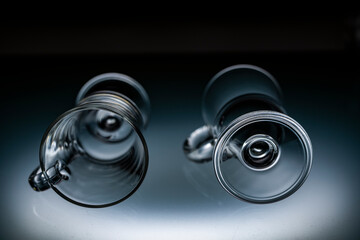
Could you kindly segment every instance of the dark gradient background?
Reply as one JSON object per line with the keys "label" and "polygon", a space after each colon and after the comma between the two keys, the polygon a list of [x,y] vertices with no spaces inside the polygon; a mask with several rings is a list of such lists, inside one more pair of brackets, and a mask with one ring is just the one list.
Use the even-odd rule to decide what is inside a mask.
{"label": "dark gradient background", "polygon": [[[1,25],[0,54],[1,107],[0,126],[0,169],[1,203],[0,235],[2,239],[295,239],[355,239],[360,237],[359,225],[360,219],[360,159],[359,155],[360,145],[360,18],[357,14],[343,13],[329,16],[301,15],[270,18],[214,18],[164,17],[104,22],[34,22],[6,23]],[[289,115],[301,123],[311,137],[314,151],[313,168],[307,181],[295,194],[279,202],[262,205],[239,201],[225,192],[217,181],[211,163],[198,164],[187,161],[182,150],[183,141],[191,131],[204,124],[201,115],[201,97],[203,89],[212,76],[225,67],[240,63],[253,64],[268,70],[279,81],[284,93],[285,107]],[[127,200],[117,205],[101,209],[89,209],[70,204],[51,190],[41,193],[34,192],[27,183],[28,174],[38,165],[38,151],[41,138],[48,125],[59,115],[73,106],[77,92],[85,82],[94,76],[105,72],[119,72],[131,76],[142,84],[150,96],[152,108],[150,123],[144,134],[149,147],[150,161],[147,175],[141,187]]]}

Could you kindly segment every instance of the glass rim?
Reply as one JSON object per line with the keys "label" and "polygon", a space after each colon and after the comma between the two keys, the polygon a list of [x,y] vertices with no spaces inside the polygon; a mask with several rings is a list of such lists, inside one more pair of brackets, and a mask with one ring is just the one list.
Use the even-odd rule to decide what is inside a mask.
{"label": "glass rim", "polygon": [[78,93],[75,100],[76,104],[79,104],[86,96],[86,95],[90,89],[99,83],[104,82],[102,81],[113,80],[120,81],[127,84],[136,90],[139,94],[144,102],[144,106],[145,106],[142,118],[143,118],[144,124],[147,125],[149,121],[151,108],[150,103],[150,99],[146,91],[142,85],[137,81],[133,78],[127,75],[120,73],[114,72],[110,72],[108,73],[104,73],[96,76],[87,81],[81,88]]}
{"label": "glass rim", "polygon": [[[231,71],[236,70],[245,69],[257,71],[267,77],[272,83],[275,87],[278,94],[279,94],[279,99],[281,103],[283,99],[283,93],[281,88],[278,82],[274,76],[263,68],[250,64],[237,64],[225,68],[216,73],[206,85],[201,98],[202,112],[207,101],[207,95],[212,85],[223,75]],[[204,121],[207,118],[204,118],[204,113],[202,113]]]}
{"label": "glass rim", "polygon": [[42,138],[39,151],[39,155],[40,167],[46,179],[49,181],[47,174],[44,174],[46,172],[44,164],[44,158],[42,155],[42,150],[44,143],[45,143],[50,131],[54,128],[54,126],[64,119],[67,116],[76,112],[80,112],[84,110],[106,110],[121,116],[125,121],[127,121],[134,130],[140,139],[144,150],[144,172],[138,182],[136,186],[126,195],[120,199],[109,203],[95,205],[83,203],[77,201],[67,196],[59,190],[53,184],[49,183],[49,186],[59,195],[66,200],[70,202],[83,207],[94,208],[99,208],[111,206],[119,203],[125,200],[129,197],[139,188],[143,181],[147,172],[149,163],[149,157],[148,148],[144,136],[134,122],[125,115],[121,114],[121,111],[116,110],[111,107],[105,107],[102,105],[91,103],[79,105],[67,111],[62,114],[54,121],[50,125],[45,132]]}
{"label": "glass rim", "polygon": [[260,67],[250,64],[236,64],[225,68],[221,70],[213,76],[209,82],[208,82],[204,91],[204,93],[206,93],[212,84],[221,76],[225,73],[226,73],[233,70],[240,69],[251,69],[259,72],[263,74],[269,78],[274,84],[278,90],[281,95],[282,95],[282,91],[280,86],[275,77],[266,70]]}
{"label": "glass rim", "polygon": [[[236,198],[255,203],[268,203],[280,200],[289,196],[301,187],[307,178],[311,170],[313,154],[311,141],[308,135],[302,126],[292,118],[282,113],[273,111],[262,110],[248,113],[241,116],[232,121],[227,128],[222,131],[215,145],[213,155],[213,161],[215,173],[218,180],[222,187],[229,193]],[[226,146],[235,133],[247,125],[266,120],[276,122],[283,125],[293,131],[300,139],[305,153],[306,163],[300,175],[297,179],[289,188],[282,192],[269,197],[255,197],[249,196],[238,191],[230,185],[222,174],[221,166],[221,160]]]}

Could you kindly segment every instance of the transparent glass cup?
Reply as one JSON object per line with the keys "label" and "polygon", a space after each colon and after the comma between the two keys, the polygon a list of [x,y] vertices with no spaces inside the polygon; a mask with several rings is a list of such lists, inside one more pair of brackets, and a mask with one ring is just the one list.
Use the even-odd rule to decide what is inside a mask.
{"label": "transparent glass cup", "polygon": [[136,191],[144,179],[148,165],[148,153],[147,146],[142,133],[148,122],[150,111],[150,103],[148,95],[142,86],[129,76],[117,73],[106,73],[97,76],[88,81],[80,90],[76,99],[76,106],[60,116],[52,123],[43,136],[40,148],[40,167],[36,168],[29,177],[29,182],[34,191],[42,191],[51,188],[63,198],[73,203],[87,207],[105,207],[118,203],[127,198]]}
{"label": "transparent glass cup", "polygon": [[202,109],[203,118],[206,125],[195,130],[185,141],[183,147],[186,156],[191,160],[198,163],[213,161],[216,177],[223,188],[229,193],[236,198],[256,203],[267,203],[277,201],[287,197],[299,189],[306,179],[312,166],[312,147],[310,139],[303,127],[293,119],[286,115],[282,102],[282,93],[278,83],[273,76],[263,69],[252,65],[235,65],[222,70],[213,77],[207,85],[203,94]]}

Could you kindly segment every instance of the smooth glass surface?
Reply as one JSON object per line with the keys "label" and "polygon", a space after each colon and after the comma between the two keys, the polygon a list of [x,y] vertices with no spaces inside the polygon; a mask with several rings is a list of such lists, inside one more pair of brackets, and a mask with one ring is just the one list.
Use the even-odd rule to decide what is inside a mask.
{"label": "smooth glass surface", "polygon": [[[146,146],[143,138],[137,129],[122,112],[121,107],[104,102],[97,104],[88,100],[90,103],[84,103],[63,115],[49,130],[44,137],[40,152],[41,166],[53,189],[66,199],[81,205],[93,207],[113,204],[126,198],[141,184],[146,172],[148,159]],[[107,95],[111,98],[115,96]]]}
{"label": "smooth glass surface", "polygon": [[150,102],[149,97],[145,90],[139,82],[129,76],[124,74],[111,72],[112,73],[106,73],[95,76],[84,84],[80,90],[76,98],[76,104],[78,104],[82,99],[91,95],[97,92],[110,92],[115,93],[119,95],[123,98],[130,102],[141,113],[141,117],[145,127],[149,121],[150,113]]}
{"label": "smooth glass surface", "polygon": [[[88,240],[119,239],[170,239],[174,240],[193,239],[221,240],[244,239],[360,239],[358,224],[360,220],[360,193],[358,185],[360,181],[360,164],[358,151],[360,130],[360,80],[360,73],[350,59],[335,55],[293,54],[279,55],[267,53],[251,55],[239,54],[229,59],[216,56],[191,56],[186,62],[184,57],[142,58],[137,57],[116,59],[83,57],[79,68],[79,58],[69,57],[66,61],[62,58],[55,62],[45,58],[17,58],[13,60],[14,67],[4,66],[1,77],[13,89],[20,85],[33,86],[29,94],[29,88],[17,88],[19,94],[15,100],[13,91],[4,91],[1,96],[4,100],[2,110],[7,116],[1,118],[0,173],[0,183],[4,191],[0,203],[2,214],[0,226],[2,239],[45,239],[84,239]],[[310,135],[314,150],[314,162],[309,177],[298,191],[284,200],[271,204],[254,204],[234,198],[220,186],[215,176],[212,163],[199,164],[188,160],[181,149],[182,142],[194,128],[204,123],[201,117],[201,94],[210,76],[216,71],[239,60],[263,63],[271,73],[276,76],[281,84],[288,113],[302,125]],[[66,201],[51,190],[39,193],[32,190],[26,180],[29,174],[38,162],[40,138],[51,121],[68,108],[73,106],[75,96],[82,83],[95,73],[109,69],[132,73],[146,88],[153,104],[150,124],[143,134],[147,143],[150,157],[149,168],[142,184],[133,195],[119,204],[99,209],[79,207]],[[37,66],[48,66],[41,69]]]}
{"label": "smooth glass surface", "polygon": [[[258,203],[267,203],[280,200],[288,196],[299,188],[308,176],[312,162],[312,149],[310,140],[305,131],[296,121],[286,115],[283,107],[281,90],[275,78],[265,70],[253,65],[234,65],[222,70],[213,77],[206,86],[203,94],[202,111],[206,125],[195,130],[185,141],[183,147],[185,153],[190,160],[200,163],[213,160],[216,176],[223,188],[236,198]],[[248,122],[251,118],[253,122]]]}
{"label": "smooth glass surface", "polygon": [[[277,82],[273,76],[265,70],[257,66],[245,64],[239,64],[224,69],[217,73],[207,84],[203,93],[202,104],[202,113],[205,123],[214,126],[221,124],[221,117],[224,111],[235,113],[237,115],[231,121],[237,117],[245,113],[256,110],[264,110],[281,109],[282,105],[282,92]],[[242,106],[234,106],[238,104]]]}
{"label": "smooth glass surface", "polygon": [[307,134],[299,124],[289,117],[283,114],[269,111],[256,111],[242,116],[237,119],[225,129],[215,147],[214,156],[214,165],[217,177],[222,186],[231,194],[238,198],[254,202],[261,203],[276,201],[286,197],[295,191],[303,184],[309,173],[312,162],[312,149],[310,140]]}
{"label": "smooth glass surface", "polygon": [[29,175],[28,182],[34,191],[43,191],[51,187],[61,196],[72,203],[87,207],[106,207],[117,203],[129,197],[139,187],[143,180],[148,166],[148,152],[146,144],[141,132],[147,124],[150,112],[150,104],[148,95],[142,86],[136,81],[127,75],[116,73],[105,73],[94,77],[84,84],[77,96],[76,101],[77,106],[61,115],[48,129],[44,134],[40,148],[40,165],[41,169],[37,168]]}

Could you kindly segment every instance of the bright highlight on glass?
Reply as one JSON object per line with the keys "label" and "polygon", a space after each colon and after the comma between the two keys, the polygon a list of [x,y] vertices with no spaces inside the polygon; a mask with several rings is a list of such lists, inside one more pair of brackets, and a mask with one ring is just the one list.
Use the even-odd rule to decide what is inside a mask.
{"label": "bright highlight on glass", "polygon": [[148,152],[146,143],[141,133],[147,124],[150,112],[150,105],[148,95],[140,84],[128,76],[116,73],[107,73],[95,77],[84,85],[77,96],[76,107],[66,112],[53,122],[44,135],[40,148],[40,168],[35,169],[28,179],[32,188],[37,191],[44,191],[50,187],[61,196],[72,203],[87,207],[104,207],[118,203],[130,196],[139,187],[145,176],[148,164]]}
{"label": "bright highlight on glass", "polygon": [[216,177],[223,188],[234,197],[244,200],[257,203],[267,203],[277,201],[287,197],[296,191],[305,181],[310,171],[312,163],[312,147],[310,139],[306,132],[298,122],[287,116],[283,107],[281,90],[275,78],[263,69],[250,65],[236,65],[225,69],[216,74],[207,85],[203,94],[202,113],[206,125],[195,130],[184,143],[184,152],[190,160],[200,163],[213,161]]}

